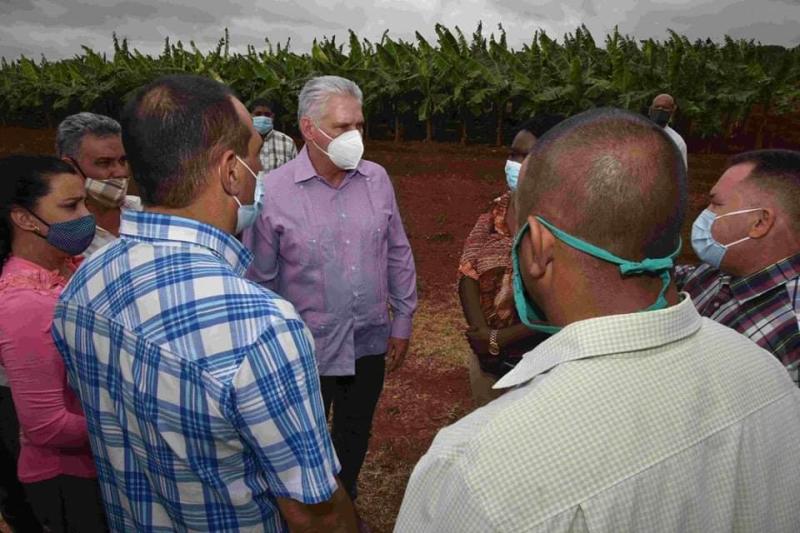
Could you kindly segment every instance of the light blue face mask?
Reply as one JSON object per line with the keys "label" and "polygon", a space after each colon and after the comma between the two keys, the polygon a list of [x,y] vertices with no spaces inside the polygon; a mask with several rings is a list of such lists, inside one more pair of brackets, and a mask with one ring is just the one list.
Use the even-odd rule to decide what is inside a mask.
{"label": "light blue face mask", "polygon": [[247,228],[254,224],[263,206],[264,187],[263,184],[263,176],[259,177],[250,168],[239,156],[236,156],[238,161],[243,164],[255,180],[256,184],[254,192],[254,200],[252,204],[247,205],[243,205],[237,197],[233,197],[239,207],[237,214],[237,223],[235,233],[237,235]]}
{"label": "light blue face mask", "polygon": [[[658,274],[662,281],[662,288],[655,302],[643,311],[651,311],[665,308],[668,304],[665,295],[671,280],[670,272],[674,265],[674,260],[680,252],[681,246],[680,240],[676,250],[667,257],[653,259],[647,258],[639,262],[626,260],[618,257],[605,250],[562,231],[538,215],[537,220],[551,231],[555,237],[569,246],[604,261],[619,265],[620,272],[624,276],[631,276],[649,273]],[[547,333],[556,333],[563,328],[547,323],[542,311],[527,295],[521,275],[519,256],[518,251],[524,236],[529,229],[527,222],[519,231],[516,236],[512,247],[513,283],[513,290],[516,309],[522,322],[531,329]]]}
{"label": "light blue face mask", "polygon": [[521,163],[510,160],[506,160],[505,171],[508,188],[512,191],[514,191],[517,189],[519,173],[521,168]]}
{"label": "light blue face mask", "polygon": [[712,235],[712,228],[715,221],[728,216],[758,211],[762,208],[752,208],[735,211],[718,216],[713,212],[708,209],[704,210],[693,223],[691,237],[691,243],[694,250],[699,259],[713,267],[719,269],[724,256],[729,248],[740,243],[747,241],[751,237],[745,237],[725,245],[718,242]]}
{"label": "light blue face mask", "polygon": [[271,117],[263,116],[257,116],[253,118],[253,123],[256,130],[263,136],[267,135],[273,128],[273,120]]}

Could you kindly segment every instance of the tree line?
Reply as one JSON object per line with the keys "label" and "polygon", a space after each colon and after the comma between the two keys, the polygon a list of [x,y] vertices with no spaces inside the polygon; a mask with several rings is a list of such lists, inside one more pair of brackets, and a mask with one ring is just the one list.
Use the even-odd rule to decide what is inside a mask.
{"label": "tree line", "polygon": [[187,46],[167,40],[160,55],[143,54],[115,35],[111,56],[84,46],[82,55],[57,61],[24,57],[0,60],[0,121],[6,124],[54,125],[66,115],[86,109],[116,116],[131,91],[158,76],[173,73],[193,73],[212,77],[231,86],[245,102],[261,96],[275,103],[283,130],[296,133],[297,94],[306,80],[315,75],[334,74],[355,80],[363,89],[367,136],[377,138],[441,140],[505,143],[513,126],[538,112],[573,114],[595,106],[610,105],[642,112],[656,93],[670,92],[679,102],[678,125],[686,137],[704,139],[733,137],[746,130],[755,131],[755,146],[763,146],[766,124],[784,114],[797,111],[800,98],[800,46],[789,49],[725,37],[724,42],[690,40],[670,30],[666,40],[638,40],[615,29],[600,46],[584,25],[556,40],[539,30],[518,50],[509,47],[503,26],[487,35],[481,23],[468,38],[457,26],[452,30],[437,23],[434,42],[417,33],[413,41],[392,38],[387,31],[376,43],[350,32],[348,43],[338,43],[335,38],[315,39],[309,53],[292,52],[289,42],[272,44],[267,38],[262,49],[249,45],[244,53],[230,51],[228,30],[214,49],[204,53],[192,42]]}

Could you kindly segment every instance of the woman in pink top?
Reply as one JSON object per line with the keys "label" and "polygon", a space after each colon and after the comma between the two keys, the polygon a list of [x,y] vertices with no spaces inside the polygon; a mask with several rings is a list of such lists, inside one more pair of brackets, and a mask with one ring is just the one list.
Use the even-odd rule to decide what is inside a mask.
{"label": "woman in pink top", "polygon": [[31,506],[40,522],[54,532],[84,532],[107,531],[85,419],[79,401],[68,385],[63,362],[51,338],[51,322],[57,298],[76,267],[74,257],[86,248],[94,236],[94,217],[86,210],[84,182],[69,165],[55,158],[42,156],[11,156],[0,160],[0,311],[0,362],[8,378],[21,429],[20,446],[17,473],[26,490]]}

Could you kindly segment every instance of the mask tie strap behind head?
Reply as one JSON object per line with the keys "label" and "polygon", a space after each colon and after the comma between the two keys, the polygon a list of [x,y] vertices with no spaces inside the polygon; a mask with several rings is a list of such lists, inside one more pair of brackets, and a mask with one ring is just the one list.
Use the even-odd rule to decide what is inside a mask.
{"label": "mask tie strap behind head", "polygon": [[537,220],[550,230],[558,239],[571,247],[605,261],[618,265],[622,276],[630,276],[646,274],[658,274],[662,281],[662,288],[655,302],[643,311],[663,309],[668,305],[665,295],[671,280],[670,272],[674,266],[674,260],[680,252],[682,245],[680,238],[676,250],[667,257],[659,258],[646,258],[641,261],[632,261],[621,258],[605,250],[564,232],[538,215]]}
{"label": "mask tie strap behind head", "polygon": [[[659,258],[646,258],[641,261],[631,261],[620,258],[604,249],[598,247],[571,235],[559,229],[540,216],[536,216],[537,220],[550,230],[554,236],[569,246],[594,257],[619,266],[620,273],[624,276],[630,276],[646,274],[658,274],[662,281],[662,287],[655,302],[641,311],[650,311],[666,308],[668,304],[665,295],[671,281],[671,271],[674,266],[674,260],[680,252],[682,245],[680,238],[676,250],[667,257]],[[523,285],[521,275],[513,275],[514,292],[519,300],[515,298],[518,313],[522,322],[531,329],[548,333],[556,333],[562,328],[547,324],[541,311],[528,297]],[[520,230],[515,238],[512,250],[512,265],[516,272],[520,273],[519,256],[516,252],[526,231],[530,231],[527,222]]]}

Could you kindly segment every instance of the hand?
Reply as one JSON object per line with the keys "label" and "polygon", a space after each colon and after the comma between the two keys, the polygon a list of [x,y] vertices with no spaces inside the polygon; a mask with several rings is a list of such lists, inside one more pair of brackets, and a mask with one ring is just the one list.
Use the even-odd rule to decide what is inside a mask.
{"label": "hand", "polygon": [[476,355],[489,355],[489,340],[490,330],[487,328],[469,328],[465,334],[466,338],[471,348]]}
{"label": "hand", "polygon": [[401,367],[405,359],[409,345],[409,340],[400,338],[390,337],[388,341],[386,369],[390,373]]}

